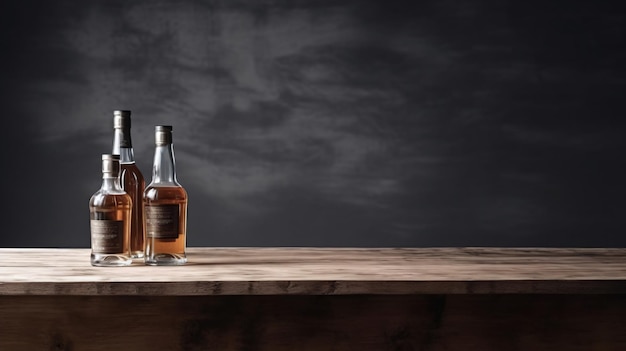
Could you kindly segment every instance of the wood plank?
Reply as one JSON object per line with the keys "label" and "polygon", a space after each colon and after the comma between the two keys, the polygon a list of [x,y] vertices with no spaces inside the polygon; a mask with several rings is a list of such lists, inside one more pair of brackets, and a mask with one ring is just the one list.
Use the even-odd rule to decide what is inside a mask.
{"label": "wood plank", "polygon": [[107,350],[118,349],[141,350],[303,350],[570,350],[626,350],[626,295],[585,295],[508,294],[504,295],[407,295],[281,296],[101,296],[0,296],[0,350]]}
{"label": "wood plank", "polygon": [[626,249],[584,248],[285,248],[188,248],[189,264],[178,267],[150,267],[137,262],[129,267],[104,268],[91,266],[89,262],[89,249],[0,249],[0,295],[275,295],[415,294],[551,293],[626,294]]}

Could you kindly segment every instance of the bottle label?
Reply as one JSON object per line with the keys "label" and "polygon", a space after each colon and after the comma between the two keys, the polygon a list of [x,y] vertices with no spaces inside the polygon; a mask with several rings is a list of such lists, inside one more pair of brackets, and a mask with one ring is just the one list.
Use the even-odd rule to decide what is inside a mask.
{"label": "bottle label", "polygon": [[123,252],[124,226],[124,221],[106,220],[93,219],[90,221],[91,231],[91,244],[93,253],[104,254],[110,254],[121,253]]}
{"label": "bottle label", "polygon": [[145,205],[146,233],[147,237],[156,238],[165,238],[169,239],[174,238],[178,238],[179,234],[179,205],[175,204],[170,204],[166,205]]}

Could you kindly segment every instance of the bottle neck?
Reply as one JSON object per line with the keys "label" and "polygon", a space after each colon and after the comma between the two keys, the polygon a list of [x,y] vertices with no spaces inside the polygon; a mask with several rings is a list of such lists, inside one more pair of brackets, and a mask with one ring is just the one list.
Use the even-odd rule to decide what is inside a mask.
{"label": "bottle neck", "polygon": [[101,191],[105,192],[106,193],[120,193],[118,194],[124,193],[124,191],[120,185],[119,176],[113,176],[113,174],[109,173],[103,173],[103,178],[102,182]]}
{"label": "bottle neck", "polygon": [[164,145],[157,145],[155,149],[154,160],[153,165],[152,184],[170,185],[179,186],[176,177],[175,164],[175,160],[173,148],[173,144],[166,144]]}
{"label": "bottle neck", "polygon": [[134,155],[130,133],[130,129],[126,128],[114,128],[114,135],[113,148],[112,153],[115,154],[120,155],[120,163],[135,163]]}

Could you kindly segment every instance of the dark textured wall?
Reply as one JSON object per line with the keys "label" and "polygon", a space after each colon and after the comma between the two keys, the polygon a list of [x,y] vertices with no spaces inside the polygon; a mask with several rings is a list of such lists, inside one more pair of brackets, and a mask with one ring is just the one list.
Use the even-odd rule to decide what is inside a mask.
{"label": "dark textured wall", "polygon": [[100,155],[111,150],[113,109],[133,110],[133,140],[138,163],[149,182],[153,152],[153,126],[172,123],[179,179],[190,195],[188,246],[625,246],[626,191],[624,184],[626,61],[626,14],[617,1],[378,1],[349,0],[271,1],[24,1],[5,1],[0,4],[2,57],[1,94],[3,120],[2,161],[4,209],[0,246],[89,247],[88,199],[100,186]]}

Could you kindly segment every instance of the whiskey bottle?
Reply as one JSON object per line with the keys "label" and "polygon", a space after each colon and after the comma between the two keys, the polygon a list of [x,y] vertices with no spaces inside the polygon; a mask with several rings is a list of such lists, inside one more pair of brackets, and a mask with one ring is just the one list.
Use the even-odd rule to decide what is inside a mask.
{"label": "whiskey bottle", "polygon": [[145,246],[143,203],[143,195],[145,188],[145,180],[140,170],[135,162],[131,136],[131,111],[125,110],[115,110],[113,119],[114,135],[112,153],[120,156],[120,165],[121,167],[120,180],[121,185],[124,190],[131,198],[133,205],[131,221],[130,244],[131,256],[134,258],[143,258]]}
{"label": "whiskey bottle", "polygon": [[91,264],[95,266],[124,266],[129,265],[133,262],[130,253],[130,227],[132,208],[132,201],[130,197],[121,187],[119,182],[120,168],[120,155],[102,154],[102,184],[100,189],[91,196],[89,203],[91,238]]}
{"label": "whiskey bottle", "polygon": [[178,183],[176,175],[175,162],[172,139],[172,126],[158,125],[155,128],[155,148],[152,177],[151,183],[147,186],[144,192],[144,205],[146,229],[146,249],[144,262],[149,265],[181,265],[186,263],[186,233],[188,197],[184,188]]}

